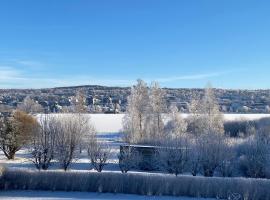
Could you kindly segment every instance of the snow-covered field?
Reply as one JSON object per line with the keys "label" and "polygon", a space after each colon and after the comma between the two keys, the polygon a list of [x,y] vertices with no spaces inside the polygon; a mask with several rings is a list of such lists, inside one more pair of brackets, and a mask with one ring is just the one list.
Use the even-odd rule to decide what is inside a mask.
{"label": "snow-covered field", "polygon": [[[110,133],[121,132],[123,128],[122,123],[124,115],[125,114],[84,114],[88,116],[89,116],[97,131],[97,132],[102,133]],[[270,114],[224,114],[224,116],[225,120],[230,121],[235,120],[246,119],[251,120],[255,120],[267,117],[270,117]],[[182,114],[183,118],[187,118],[189,114]],[[63,115],[61,114],[52,114],[55,115]],[[166,122],[166,115],[165,117],[164,116]]]}
{"label": "snow-covered field", "polygon": [[84,200],[88,199],[95,200],[110,200],[114,199],[121,200],[211,200],[209,199],[196,198],[184,197],[180,197],[158,196],[144,196],[134,195],[122,194],[100,193],[76,192],[61,192],[39,191],[7,191],[1,192],[0,190],[0,199],[13,200],[53,200],[51,199],[58,200]]}

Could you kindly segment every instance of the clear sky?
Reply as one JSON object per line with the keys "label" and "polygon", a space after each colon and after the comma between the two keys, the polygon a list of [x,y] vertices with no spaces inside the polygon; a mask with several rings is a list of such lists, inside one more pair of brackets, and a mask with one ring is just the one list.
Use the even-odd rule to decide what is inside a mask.
{"label": "clear sky", "polygon": [[263,88],[270,88],[270,1],[255,0],[143,0],[10,0],[0,0],[0,88],[36,88],[60,86],[69,86],[85,84],[96,84],[118,86],[128,86],[134,83],[138,77],[149,82],[156,80],[164,87],[203,87],[210,81],[214,87],[227,88],[246,88],[250,89]]}

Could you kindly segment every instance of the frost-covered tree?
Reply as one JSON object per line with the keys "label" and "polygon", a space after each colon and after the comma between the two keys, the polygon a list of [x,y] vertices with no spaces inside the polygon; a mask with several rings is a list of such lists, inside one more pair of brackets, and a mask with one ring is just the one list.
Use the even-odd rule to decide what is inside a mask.
{"label": "frost-covered tree", "polygon": [[141,157],[137,151],[131,146],[123,146],[120,150],[120,152],[118,156],[119,162],[119,167],[122,173],[126,173],[132,169],[133,168],[137,167],[141,161]]}
{"label": "frost-covered tree", "polygon": [[159,158],[161,163],[161,169],[164,169],[170,173],[175,175],[176,177],[179,174],[183,173],[188,163],[189,147],[188,142],[186,137],[179,137],[176,139],[167,141],[163,143],[161,148],[159,148]]}
{"label": "frost-covered tree", "polygon": [[22,148],[25,144],[29,143],[38,124],[35,118],[34,118],[30,115],[22,111],[17,110],[12,113],[11,117],[2,118],[0,124],[0,148],[8,159],[14,159],[15,153]]}
{"label": "frost-covered tree", "polygon": [[21,104],[19,104],[18,109],[27,113],[35,114],[36,113],[42,113],[44,112],[44,108],[38,103],[32,99],[28,96],[27,97],[26,96]]}
{"label": "frost-covered tree", "polygon": [[220,174],[224,177],[229,177],[233,176],[234,173],[236,168],[236,151],[233,145],[228,138],[226,138],[222,141],[224,142],[222,146],[223,147],[222,151],[221,162],[219,165],[217,170],[218,170]]}
{"label": "frost-covered tree", "polygon": [[39,125],[38,129],[35,133],[33,139],[31,151],[32,157],[32,161],[36,167],[36,168],[40,170],[40,169],[47,170],[51,164],[52,159],[55,157],[56,146],[56,136],[58,132],[59,132],[61,127],[58,120],[54,117],[50,116],[52,115],[44,114],[46,115],[41,115],[39,118]]}
{"label": "frost-covered tree", "polygon": [[176,106],[171,106],[170,109],[169,118],[170,118],[165,127],[165,131],[166,135],[172,138],[177,138],[183,136],[187,131],[187,122],[183,119]]}
{"label": "frost-covered tree", "polygon": [[208,86],[206,87],[204,97],[200,99],[196,97],[192,100],[190,107],[190,110],[191,116],[189,119],[189,130],[196,135],[212,133],[217,134],[223,134],[224,132],[223,115],[219,110],[219,106],[214,94],[214,90],[210,87],[212,86]]}
{"label": "frost-covered tree", "polygon": [[92,165],[96,171],[101,172],[102,172],[103,168],[108,164],[108,159],[110,158],[111,152],[111,148],[107,145],[105,143],[95,142],[97,143],[92,143],[88,150],[88,154]]}
{"label": "frost-covered tree", "polygon": [[149,92],[149,100],[148,113],[146,121],[147,137],[148,140],[160,140],[163,136],[164,130],[164,126],[162,114],[163,114],[168,111],[167,110],[166,101],[165,99],[166,95],[165,91],[161,88],[160,88],[158,83],[154,81],[151,85]]}
{"label": "frost-covered tree", "polygon": [[89,119],[84,116],[80,114],[68,114],[70,115],[62,116],[59,122],[60,129],[59,127],[56,137],[56,158],[59,162],[61,167],[65,170],[67,170],[67,169],[77,156],[77,149],[78,151],[83,138],[87,135],[93,134],[92,130],[92,126],[90,124]]}
{"label": "frost-covered tree", "polygon": [[192,141],[190,145],[190,148],[188,152],[188,158],[189,156],[188,162],[188,166],[189,170],[193,176],[195,176],[199,173],[201,168],[200,163],[202,154],[201,154],[198,143],[198,139],[196,136]]}
{"label": "frost-covered tree", "polygon": [[205,94],[202,103],[202,108],[203,114],[207,115],[205,117],[207,122],[206,125],[206,133],[210,133],[223,134],[224,132],[223,114],[219,111],[219,106],[218,101],[217,101],[213,90],[209,84],[205,90]]}
{"label": "frost-covered tree", "polygon": [[204,176],[211,177],[214,175],[215,170],[219,167],[223,160],[224,156],[224,138],[222,135],[211,133],[207,133],[209,134],[204,134],[200,136],[199,135],[197,146],[198,144],[198,150],[200,154],[199,159],[200,157],[200,166],[203,172]]}
{"label": "frost-covered tree", "polygon": [[129,142],[134,143],[143,141],[146,137],[145,122],[148,112],[149,100],[149,94],[147,85],[144,81],[140,80],[138,80],[137,85],[133,86],[131,89],[131,93],[129,97],[128,98],[128,102],[126,114],[123,121],[124,131],[126,134],[126,140]]}

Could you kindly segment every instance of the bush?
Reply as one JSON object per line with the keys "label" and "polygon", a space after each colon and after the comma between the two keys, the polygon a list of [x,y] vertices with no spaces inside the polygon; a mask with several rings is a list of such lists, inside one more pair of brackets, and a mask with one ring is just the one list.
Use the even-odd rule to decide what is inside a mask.
{"label": "bush", "polygon": [[63,191],[78,191],[120,193],[146,195],[159,195],[182,196],[214,198],[226,198],[233,193],[238,193],[242,195],[243,199],[250,200],[263,200],[270,199],[270,180],[258,179],[236,178],[224,178],[214,177],[210,178],[206,177],[180,176],[177,177],[169,175],[153,174],[131,173],[126,174],[107,172],[100,173],[90,172],[74,172],[52,171],[37,171],[15,170],[6,170],[3,174],[0,186],[2,190],[18,190],[22,189],[27,190],[40,190]]}
{"label": "bush", "polygon": [[[255,128],[255,130],[259,130],[260,129],[266,131],[266,129],[269,133],[270,122],[270,118],[267,117],[256,120],[252,120],[244,119],[229,121],[225,121],[224,124],[224,129],[225,133],[232,137],[246,136],[250,136],[252,134],[250,130],[251,127]],[[257,132],[253,132],[253,134],[255,133]]]}
{"label": "bush", "polygon": [[96,145],[92,145],[88,150],[88,155],[91,161],[91,163],[95,170],[99,172],[102,172],[103,168],[108,164],[108,161],[111,155],[111,148],[107,145],[103,144],[103,145],[99,143],[96,143]]}
{"label": "bush", "polygon": [[140,162],[141,162],[141,157],[138,152],[138,151],[135,150],[135,148],[129,145],[123,146],[124,145],[120,146],[120,152],[118,155],[119,163],[119,167],[122,173],[126,173],[132,169],[138,167]]}
{"label": "bush", "polygon": [[258,135],[248,139],[246,142],[239,147],[239,152],[240,156],[239,161],[239,165],[240,169],[244,176],[255,178],[265,178],[269,170],[270,163],[269,156],[270,151],[269,144],[269,143],[264,140],[264,136],[263,138]]}

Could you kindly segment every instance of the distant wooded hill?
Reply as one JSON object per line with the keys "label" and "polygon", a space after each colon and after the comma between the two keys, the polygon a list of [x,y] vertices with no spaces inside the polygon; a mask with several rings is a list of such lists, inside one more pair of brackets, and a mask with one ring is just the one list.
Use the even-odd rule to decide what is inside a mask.
{"label": "distant wooded hill", "polygon": [[[86,104],[90,113],[113,113],[117,105],[117,112],[125,112],[127,104],[127,97],[130,93],[130,87],[111,87],[95,85],[85,85],[87,86],[65,87],[42,89],[0,89],[0,108],[2,112],[9,109],[12,109],[22,102],[25,97],[28,96],[40,104],[44,107],[44,112],[62,112],[64,108],[71,106],[71,103],[78,90],[83,90],[86,95]],[[270,90],[240,90],[218,89],[214,89],[217,98],[220,106],[220,110],[226,113],[270,113]],[[202,96],[205,90],[201,89],[172,88],[163,88],[166,91],[167,105],[174,104],[183,112],[188,112],[188,106],[193,96]]]}

